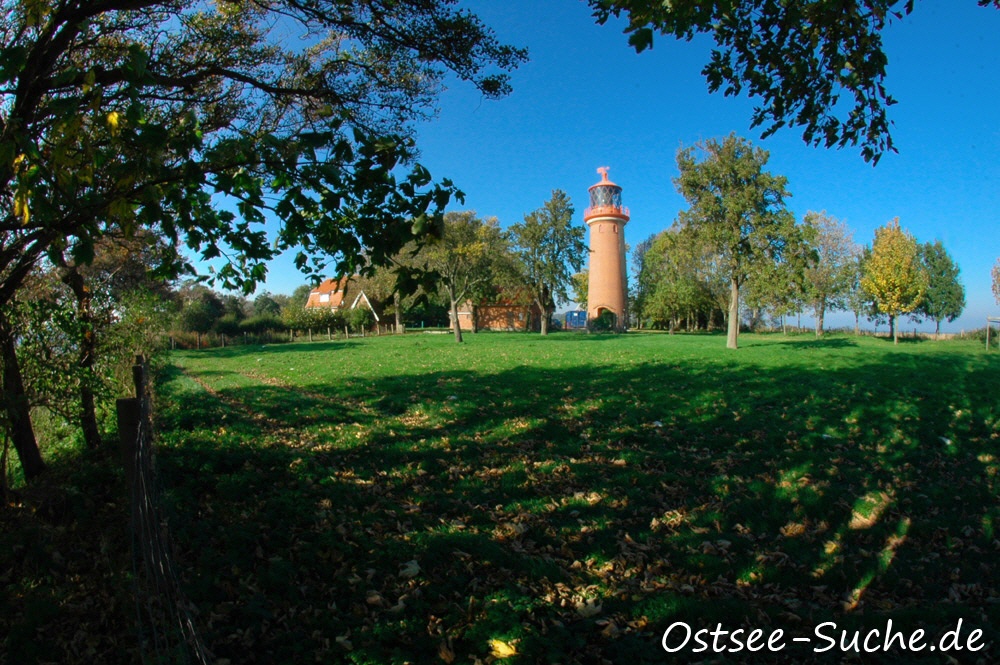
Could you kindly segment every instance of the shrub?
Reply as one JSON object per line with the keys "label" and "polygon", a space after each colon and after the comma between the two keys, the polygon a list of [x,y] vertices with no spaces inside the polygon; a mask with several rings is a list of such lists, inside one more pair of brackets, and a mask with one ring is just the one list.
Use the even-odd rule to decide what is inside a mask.
{"label": "shrub", "polygon": [[[987,327],[980,328],[965,332],[959,336],[962,339],[976,340],[984,344],[987,338]],[[994,326],[989,332],[990,347],[1000,347],[1000,328]]]}
{"label": "shrub", "polygon": [[347,317],[349,326],[355,331],[360,332],[368,329],[374,321],[373,313],[369,309],[359,307],[349,311]]}
{"label": "shrub", "polygon": [[588,329],[592,332],[608,332],[616,330],[617,326],[617,317],[614,312],[608,310],[604,310],[595,318],[588,321]]}
{"label": "shrub", "polygon": [[231,313],[225,315],[218,319],[213,327],[214,332],[232,337],[242,334],[241,320],[235,314]]}
{"label": "shrub", "polygon": [[272,315],[256,315],[239,322],[239,331],[257,335],[272,331],[276,331],[281,330],[285,327],[280,317]]}

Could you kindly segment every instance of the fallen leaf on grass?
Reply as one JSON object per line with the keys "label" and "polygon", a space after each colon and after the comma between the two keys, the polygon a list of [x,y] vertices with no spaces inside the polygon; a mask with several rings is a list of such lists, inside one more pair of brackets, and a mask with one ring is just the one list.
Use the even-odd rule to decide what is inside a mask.
{"label": "fallen leaf on grass", "polygon": [[411,560],[400,566],[400,576],[407,579],[412,578],[419,574],[421,570],[417,560]]}
{"label": "fallen leaf on grass", "polygon": [[499,659],[503,659],[512,657],[518,654],[515,644],[502,641],[503,640],[493,639],[490,642],[492,656]]}

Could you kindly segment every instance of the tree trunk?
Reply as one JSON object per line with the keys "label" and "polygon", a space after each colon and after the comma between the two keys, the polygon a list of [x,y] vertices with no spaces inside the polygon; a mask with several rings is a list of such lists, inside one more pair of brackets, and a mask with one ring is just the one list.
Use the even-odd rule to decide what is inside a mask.
{"label": "tree trunk", "polygon": [[732,279],[730,290],[729,317],[728,323],[727,348],[734,349],[738,349],[739,317],[739,285],[737,279]]}
{"label": "tree trunk", "polygon": [[30,417],[30,408],[24,388],[16,353],[16,345],[13,332],[5,312],[0,312],[0,361],[2,361],[2,402],[7,415],[9,433],[27,480],[33,479],[40,475],[46,468],[40,454],[34,434]]}
{"label": "tree trunk", "polygon": [[81,428],[86,446],[92,450],[100,447],[101,439],[96,414],[96,403],[93,386],[95,380],[94,367],[97,348],[95,332],[95,324],[91,306],[92,294],[83,277],[75,266],[64,272],[62,280],[72,291],[76,299],[77,316],[82,328],[78,363],[82,374],[79,388],[80,402],[79,418]]}
{"label": "tree trunk", "polygon": [[540,334],[545,337],[548,333],[550,315],[544,308],[540,308],[542,313],[540,319]]}
{"label": "tree trunk", "polygon": [[858,312],[854,312],[855,316],[855,321],[854,332],[855,336],[860,336],[860,316]]}
{"label": "tree trunk", "polygon": [[395,314],[395,325],[397,334],[402,331],[402,324],[401,301],[398,291],[393,293],[393,298]]}
{"label": "tree trunk", "polygon": [[898,336],[895,323],[895,315],[890,314],[888,318],[889,322],[889,333],[893,340],[894,344],[898,344]]}
{"label": "tree trunk", "polygon": [[824,331],[825,303],[819,303],[816,308],[816,337],[823,337]]}
{"label": "tree trunk", "polygon": [[940,334],[940,326],[941,320],[937,318],[936,322],[935,335],[935,339],[937,339]]}
{"label": "tree trunk", "polygon": [[458,315],[458,302],[453,298],[451,300],[451,310],[452,324],[456,343],[462,343],[463,341],[462,332]]}

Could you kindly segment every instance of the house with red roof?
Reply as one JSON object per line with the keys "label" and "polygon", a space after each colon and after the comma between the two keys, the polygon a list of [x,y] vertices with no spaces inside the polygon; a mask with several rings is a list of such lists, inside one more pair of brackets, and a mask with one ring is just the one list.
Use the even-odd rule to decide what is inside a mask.
{"label": "house with red roof", "polygon": [[380,313],[361,288],[352,288],[352,277],[342,277],[338,279],[327,279],[311,291],[305,306],[308,309],[321,308],[336,311],[341,310],[345,311],[354,309],[358,307],[364,307],[370,310],[374,316],[376,326],[381,320]]}

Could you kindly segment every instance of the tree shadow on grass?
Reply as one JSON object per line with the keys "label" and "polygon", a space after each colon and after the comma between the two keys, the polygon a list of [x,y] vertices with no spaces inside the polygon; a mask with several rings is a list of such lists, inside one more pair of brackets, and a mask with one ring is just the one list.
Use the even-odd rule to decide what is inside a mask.
{"label": "tree shadow on grass", "polygon": [[[289,387],[233,381],[211,394],[175,379],[160,387],[161,464],[192,600],[201,608],[215,654],[233,659],[251,651],[274,662],[310,658],[378,662],[484,659],[505,645],[519,653],[510,662],[665,662],[659,636],[675,620],[701,627],[784,629],[787,636],[807,636],[823,620],[868,631],[892,619],[899,630],[923,627],[933,637],[963,618],[966,634],[976,626],[997,639],[995,528],[997,522],[995,361],[976,367],[950,356],[882,356],[879,360],[835,369],[707,367],[688,361],[627,367],[513,368],[498,372],[438,371],[350,386],[312,385]],[[790,645],[784,653],[758,653],[760,662],[839,662],[844,653],[813,654]],[[871,662],[936,662],[929,654],[870,654]],[[266,423],[252,417],[269,402]]]}
{"label": "tree shadow on grass", "polygon": [[828,334],[822,337],[810,339],[790,339],[777,342],[772,341],[769,343],[779,345],[789,350],[798,351],[806,351],[818,349],[830,350],[854,348],[858,346],[858,342],[852,338],[844,336],[836,336]]}

